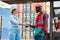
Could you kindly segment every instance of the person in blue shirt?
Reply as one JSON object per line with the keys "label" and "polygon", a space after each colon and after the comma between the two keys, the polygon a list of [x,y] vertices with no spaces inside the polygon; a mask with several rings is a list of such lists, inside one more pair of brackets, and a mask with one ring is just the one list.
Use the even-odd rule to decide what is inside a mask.
{"label": "person in blue shirt", "polygon": [[11,28],[10,29],[10,33],[9,40],[21,40],[22,35],[21,37],[21,30],[20,32],[21,29],[19,27],[20,21],[18,17],[15,15],[19,13],[18,12],[17,9],[14,9],[10,12],[12,13],[9,18],[10,20]]}

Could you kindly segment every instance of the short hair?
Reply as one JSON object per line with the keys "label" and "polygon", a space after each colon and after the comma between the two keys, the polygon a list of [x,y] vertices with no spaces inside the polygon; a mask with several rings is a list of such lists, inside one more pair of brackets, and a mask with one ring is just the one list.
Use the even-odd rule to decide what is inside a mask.
{"label": "short hair", "polygon": [[13,9],[11,12],[13,15],[13,12],[17,9]]}

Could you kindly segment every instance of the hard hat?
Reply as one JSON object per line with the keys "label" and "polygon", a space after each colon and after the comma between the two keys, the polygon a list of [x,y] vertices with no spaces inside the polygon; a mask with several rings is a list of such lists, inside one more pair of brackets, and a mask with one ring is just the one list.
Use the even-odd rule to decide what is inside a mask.
{"label": "hard hat", "polygon": [[43,6],[39,3],[38,2],[35,6],[36,7],[40,7],[38,6],[42,7]]}
{"label": "hard hat", "polygon": [[18,7],[14,4],[12,4],[10,10],[11,12],[14,8],[15,9]]}

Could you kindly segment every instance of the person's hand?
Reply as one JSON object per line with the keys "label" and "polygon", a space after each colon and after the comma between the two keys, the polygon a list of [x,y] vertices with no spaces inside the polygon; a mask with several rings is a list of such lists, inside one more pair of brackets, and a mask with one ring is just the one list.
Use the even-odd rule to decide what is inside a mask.
{"label": "person's hand", "polygon": [[31,24],[26,24],[25,27],[29,27],[30,25]]}

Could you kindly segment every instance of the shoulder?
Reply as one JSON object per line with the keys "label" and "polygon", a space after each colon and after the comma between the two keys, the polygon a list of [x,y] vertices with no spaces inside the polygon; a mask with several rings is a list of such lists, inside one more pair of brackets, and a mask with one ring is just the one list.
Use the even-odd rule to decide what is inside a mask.
{"label": "shoulder", "polygon": [[49,15],[47,13],[43,13],[45,14],[43,15],[48,17]]}
{"label": "shoulder", "polygon": [[45,18],[48,18],[50,16],[46,13],[45,12],[43,17]]}
{"label": "shoulder", "polygon": [[11,15],[10,14],[9,18],[13,18],[15,16]]}

